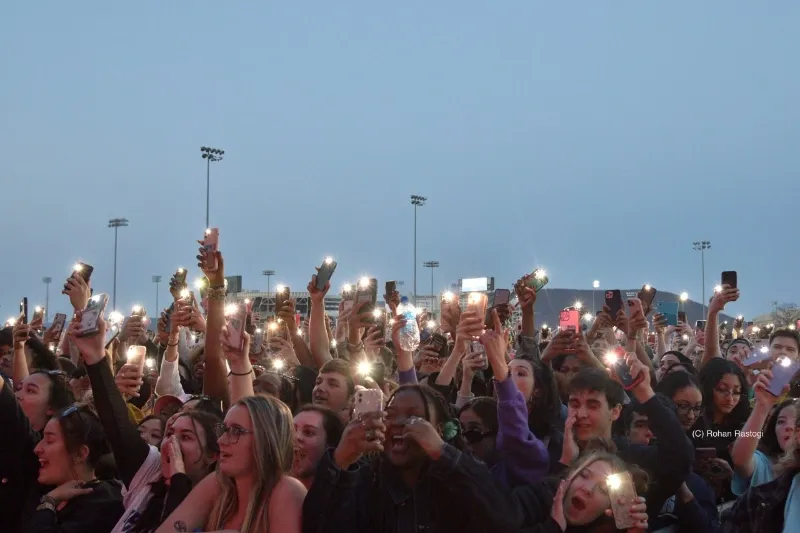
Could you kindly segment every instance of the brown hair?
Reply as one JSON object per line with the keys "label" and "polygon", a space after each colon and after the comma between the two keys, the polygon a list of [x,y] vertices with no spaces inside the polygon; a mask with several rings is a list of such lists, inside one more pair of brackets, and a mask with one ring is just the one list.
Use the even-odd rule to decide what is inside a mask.
{"label": "brown hair", "polygon": [[[792,442],[790,446],[774,467],[776,477],[784,473],[791,472],[800,469],[800,445],[798,445],[798,441],[796,437]],[[798,410],[795,420],[795,428],[800,427],[800,410]]]}
{"label": "brown hair", "polygon": [[333,359],[325,363],[319,370],[319,374],[333,373],[337,373],[345,377],[348,391],[348,396],[352,396],[355,391],[355,386],[350,365],[345,359]]}

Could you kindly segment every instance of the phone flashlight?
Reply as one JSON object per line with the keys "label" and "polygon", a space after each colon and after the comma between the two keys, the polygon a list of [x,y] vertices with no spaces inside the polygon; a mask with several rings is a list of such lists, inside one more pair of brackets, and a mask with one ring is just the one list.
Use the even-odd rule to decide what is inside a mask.
{"label": "phone flashlight", "polygon": [[257,328],[255,331],[256,334],[260,334],[264,331],[260,328]]}
{"label": "phone flashlight", "polygon": [[574,305],[575,309],[580,310],[581,310],[583,306],[582,302],[578,301],[576,301]]}
{"label": "phone flashlight", "polygon": [[612,474],[607,477],[606,482],[608,489],[613,490],[618,490],[622,485],[622,480],[618,474]]}
{"label": "phone flashlight", "polygon": [[442,298],[445,302],[449,303],[453,301],[455,297],[454,293],[449,291],[444,293]]}
{"label": "phone flashlight", "polygon": [[604,358],[607,365],[612,366],[616,364],[618,360],[618,355],[615,351],[610,351],[605,354]]}
{"label": "phone flashlight", "polygon": [[52,352],[54,352],[55,348],[55,344],[53,343],[49,343],[48,346],[48,350]]}
{"label": "phone flashlight", "polygon": [[38,306],[36,307],[35,308],[35,313],[41,313],[45,310],[42,307]]}
{"label": "phone flashlight", "polygon": [[153,369],[155,366],[155,360],[152,358],[147,358],[145,362],[146,367],[149,369]]}
{"label": "phone flashlight", "polygon": [[272,331],[276,330],[278,328],[278,324],[275,322],[271,322],[269,325],[269,330]]}
{"label": "phone flashlight", "polygon": [[332,257],[326,257],[324,261],[324,263],[328,265],[332,264],[334,260],[333,259]]}
{"label": "phone flashlight", "polygon": [[436,326],[436,322],[433,320],[429,320],[426,324],[426,328],[429,330],[433,330]]}
{"label": "phone flashlight", "polygon": [[344,284],[342,288],[342,292],[344,293],[348,293],[352,291],[352,285],[350,284]]}
{"label": "phone flashlight", "polygon": [[180,298],[183,299],[189,299],[191,294],[189,290],[187,289],[182,289],[180,292]]}
{"label": "phone flashlight", "polygon": [[468,303],[471,304],[478,303],[481,299],[482,294],[475,292],[469,294],[468,299]]}
{"label": "phone flashlight", "polygon": [[121,313],[117,311],[112,311],[109,315],[109,322],[113,324],[117,324],[122,322],[124,319],[124,315]]}
{"label": "phone flashlight", "polygon": [[357,372],[362,376],[366,376],[370,375],[372,369],[372,365],[367,361],[363,361],[358,364],[357,368]]}
{"label": "phone flashlight", "polygon": [[760,349],[761,353],[767,353],[768,351],[768,347],[766,346],[762,346]]}
{"label": "phone flashlight", "polygon": [[784,357],[780,359],[780,365],[783,367],[789,367],[791,364],[791,359],[787,357]]}
{"label": "phone flashlight", "polygon": [[370,279],[367,277],[362,277],[359,282],[359,285],[361,288],[365,288],[369,287],[370,283]]}
{"label": "phone flashlight", "polygon": [[134,305],[132,309],[132,314],[137,314],[142,311],[140,310],[142,309],[141,306],[137,305]]}
{"label": "phone flashlight", "polygon": [[76,272],[81,272],[83,269],[83,265],[79,263],[76,263],[73,267],[73,271]]}
{"label": "phone flashlight", "polygon": [[330,344],[332,348],[336,348],[337,344],[337,342],[334,338],[333,340],[331,340]]}
{"label": "phone flashlight", "polygon": [[537,279],[542,279],[546,277],[546,271],[543,269],[537,269],[534,274],[534,277]]}
{"label": "phone flashlight", "polygon": [[648,284],[644,286],[645,291],[649,291],[651,290],[651,286]]}
{"label": "phone flashlight", "polygon": [[233,303],[225,305],[225,315],[227,316],[234,315],[237,311],[237,305]]}
{"label": "phone flashlight", "polygon": [[684,341],[688,341],[689,339],[688,335],[684,334],[682,337],[682,338]]}
{"label": "phone flashlight", "polygon": [[10,327],[14,327],[16,324],[16,319],[12,317],[7,320],[6,325]]}
{"label": "phone flashlight", "polygon": [[279,293],[283,293],[285,290],[285,286],[281,285],[278,285],[276,288],[276,292]]}
{"label": "phone flashlight", "polygon": [[281,359],[275,359],[272,364],[274,370],[278,371],[282,370],[285,366],[285,361]]}
{"label": "phone flashlight", "polygon": [[542,325],[541,329],[544,330],[549,330],[549,328],[547,324],[546,323]]}
{"label": "phone flashlight", "polygon": [[206,286],[206,282],[204,278],[199,278],[195,280],[194,285],[197,289],[202,289]]}
{"label": "phone flashlight", "polygon": [[380,318],[382,314],[382,311],[379,309],[375,309],[372,313],[374,318]]}
{"label": "phone flashlight", "polygon": [[742,321],[743,319],[743,315],[739,315],[738,317],[737,315],[737,320]]}
{"label": "phone flashlight", "polygon": [[392,326],[393,326],[395,321],[393,318],[389,320],[389,325]]}
{"label": "phone flashlight", "polygon": [[100,296],[98,295],[91,297],[91,300],[95,302],[99,302],[100,300]]}
{"label": "phone flashlight", "polygon": [[717,293],[721,292],[722,290],[722,286],[720,285],[716,285],[714,288],[714,292]]}
{"label": "phone flashlight", "polygon": [[209,228],[208,227],[205,231],[205,235],[210,235],[211,233],[211,229]]}

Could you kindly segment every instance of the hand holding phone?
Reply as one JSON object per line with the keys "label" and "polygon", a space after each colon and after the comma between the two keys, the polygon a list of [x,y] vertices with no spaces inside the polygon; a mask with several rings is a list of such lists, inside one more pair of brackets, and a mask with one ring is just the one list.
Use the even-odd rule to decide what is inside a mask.
{"label": "hand holding phone", "polygon": [[784,388],[789,384],[800,369],[800,362],[793,360],[788,357],[780,357],[771,368],[772,373],[772,377],[767,391],[776,397],[780,397],[783,393]]}
{"label": "hand holding phone", "polygon": [[626,471],[609,475],[606,480],[612,511],[617,529],[626,531],[638,525],[631,515],[630,510],[631,506],[635,503],[637,495],[631,474]]}
{"label": "hand holding phone", "polygon": [[613,321],[616,321],[618,313],[623,309],[623,303],[621,294],[621,290],[610,290],[605,292],[605,304],[610,310],[610,315]]}
{"label": "hand holding phone", "polygon": [[525,278],[525,284],[529,287],[533,289],[537,293],[549,283],[549,279],[544,269],[536,269]]}
{"label": "hand holding phone", "polygon": [[28,301],[27,297],[24,297],[20,302],[20,319],[23,324],[28,324],[29,320]]}
{"label": "hand holding phone", "polygon": [[108,294],[100,294],[94,296],[90,299],[86,308],[81,314],[80,323],[76,330],[76,336],[81,337],[92,335],[98,332],[98,321],[103,315],[108,302]]}
{"label": "hand holding phone", "polygon": [[560,321],[559,326],[561,331],[565,331],[577,334],[580,329],[580,320],[579,311],[572,309],[565,309],[560,312]]}
{"label": "hand holding phone", "polygon": [[384,409],[384,397],[381,389],[361,389],[356,392],[354,401],[353,418],[359,421],[365,415],[369,413],[382,413]]}
{"label": "hand holding phone", "polygon": [[316,277],[316,290],[323,291],[330,280],[337,266],[337,262],[330,257],[327,257],[319,268]]}

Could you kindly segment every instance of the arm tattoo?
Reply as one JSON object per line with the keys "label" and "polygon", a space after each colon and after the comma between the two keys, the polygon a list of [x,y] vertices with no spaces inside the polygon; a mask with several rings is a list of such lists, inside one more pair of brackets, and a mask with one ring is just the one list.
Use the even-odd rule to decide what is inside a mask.
{"label": "arm tattoo", "polygon": [[185,522],[181,521],[177,521],[172,525],[174,525],[174,529],[177,533],[178,532],[184,533],[189,531]]}

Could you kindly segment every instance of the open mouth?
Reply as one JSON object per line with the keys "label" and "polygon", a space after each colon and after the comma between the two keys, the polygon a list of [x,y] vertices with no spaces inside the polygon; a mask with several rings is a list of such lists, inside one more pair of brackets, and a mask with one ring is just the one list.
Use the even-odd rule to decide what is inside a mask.
{"label": "open mouth", "polygon": [[578,511],[582,511],[586,509],[586,504],[583,500],[583,499],[577,496],[574,496],[571,500],[571,504],[573,508],[574,509]]}
{"label": "open mouth", "polygon": [[394,436],[391,440],[391,446],[390,451],[401,453],[407,451],[408,447],[408,443],[406,439],[402,436]]}
{"label": "open mouth", "polygon": [[220,452],[220,460],[228,459],[233,456],[232,455],[232,454],[224,452]]}

